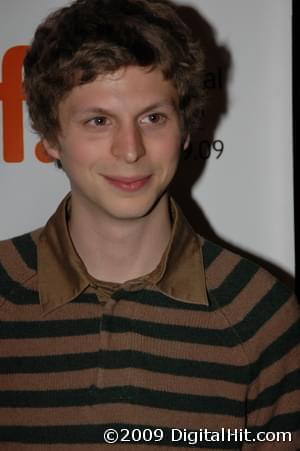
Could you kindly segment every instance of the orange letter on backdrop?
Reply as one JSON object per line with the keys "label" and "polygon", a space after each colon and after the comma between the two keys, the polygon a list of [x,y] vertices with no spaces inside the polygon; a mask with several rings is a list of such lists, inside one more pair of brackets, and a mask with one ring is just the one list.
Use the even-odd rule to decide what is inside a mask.
{"label": "orange letter on backdrop", "polygon": [[[23,107],[22,103],[25,99],[22,86],[22,72],[23,62],[28,46],[18,46],[8,49],[3,58],[2,69],[2,83],[0,83],[0,99],[3,103],[3,157],[5,162],[12,163],[18,163],[24,161],[23,116]],[[46,153],[40,141],[36,146],[35,151],[36,156],[39,161],[46,163],[53,161]]]}
{"label": "orange letter on backdrop", "polygon": [[3,151],[4,161],[14,163],[23,161],[24,157],[23,128],[23,118],[22,103],[25,99],[22,87],[22,66],[27,46],[17,46],[9,49],[5,54],[3,58],[2,69],[2,83],[0,83],[0,99],[3,103],[3,143],[4,147]]}

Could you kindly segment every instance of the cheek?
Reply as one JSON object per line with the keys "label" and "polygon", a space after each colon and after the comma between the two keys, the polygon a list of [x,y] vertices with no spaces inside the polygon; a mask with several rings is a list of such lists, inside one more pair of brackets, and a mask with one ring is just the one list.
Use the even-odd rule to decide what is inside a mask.
{"label": "cheek", "polygon": [[61,155],[61,159],[71,166],[80,165],[88,165],[92,163],[99,157],[99,148],[92,143],[79,137],[77,137],[70,139],[66,140],[61,147],[62,150]]}
{"label": "cheek", "polygon": [[170,136],[168,140],[161,140],[161,141],[158,148],[157,157],[158,158],[160,159],[162,163],[173,163],[177,161],[179,157],[181,149],[181,140],[179,136],[177,137],[171,137]]}
{"label": "cheek", "polygon": [[174,158],[179,154],[182,147],[182,135],[178,127],[173,127],[165,131],[163,129],[160,133],[156,133],[154,136],[150,136],[150,140],[148,144],[149,149],[153,149],[153,154],[154,152],[156,158],[159,158],[163,160],[168,160]]}

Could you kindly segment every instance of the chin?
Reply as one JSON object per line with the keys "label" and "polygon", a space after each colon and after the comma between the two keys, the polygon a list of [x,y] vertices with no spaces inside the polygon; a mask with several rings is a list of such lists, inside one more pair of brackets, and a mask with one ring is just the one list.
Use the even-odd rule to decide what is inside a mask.
{"label": "chin", "polygon": [[139,219],[145,216],[150,212],[151,208],[146,207],[142,208],[137,208],[131,207],[133,208],[123,208],[115,209],[111,212],[111,216],[112,216],[117,219],[129,220],[134,219]]}
{"label": "chin", "polygon": [[138,219],[144,217],[151,212],[158,201],[156,198],[152,199],[148,198],[149,199],[134,199],[127,199],[122,202],[114,202],[114,208],[107,208],[107,211],[109,211],[111,216],[120,219],[128,220],[133,219]]}

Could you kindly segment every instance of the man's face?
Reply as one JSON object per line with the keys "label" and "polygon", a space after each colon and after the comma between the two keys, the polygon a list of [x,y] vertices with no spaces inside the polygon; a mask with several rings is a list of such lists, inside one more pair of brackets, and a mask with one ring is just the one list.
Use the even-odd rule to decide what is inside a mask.
{"label": "man's face", "polygon": [[171,81],[165,80],[161,71],[157,69],[151,71],[135,66],[130,66],[111,74],[99,76],[92,82],[75,87],[59,105],[59,118],[61,129],[58,139],[58,144],[54,147],[45,141],[45,146],[49,154],[56,159],[60,159],[63,167],[70,180],[73,201],[88,211],[118,219],[129,219],[140,218],[148,213],[167,188],[176,171],[181,151],[187,147],[189,138],[184,138],[178,106],[178,94]]}

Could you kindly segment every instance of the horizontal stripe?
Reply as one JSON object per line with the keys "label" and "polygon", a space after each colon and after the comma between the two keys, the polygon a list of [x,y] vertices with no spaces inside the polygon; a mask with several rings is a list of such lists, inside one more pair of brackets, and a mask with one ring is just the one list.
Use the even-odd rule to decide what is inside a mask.
{"label": "horizontal stripe", "polygon": [[[8,390],[28,391],[26,390],[37,391],[75,389],[84,389],[93,385],[108,388],[130,383],[142,387],[146,389],[196,395],[215,396],[226,393],[229,398],[241,401],[245,399],[247,391],[247,385],[238,384],[227,381],[196,377],[176,376],[172,374],[165,374],[151,372],[146,370],[128,367],[120,369],[97,369],[93,368],[84,370],[60,372],[61,373],[37,373],[0,375],[0,386],[2,391]],[[12,418],[12,424],[16,424]]]}
{"label": "horizontal stripe", "polygon": [[[102,315],[104,304],[91,302],[83,303],[69,303],[66,307],[59,308],[48,314],[44,314],[41,305],[32,305],[29,307],[25,305],[19,305],[16,307],[6,303],[6,308],[0,312],[0,318],[7,324],[15,322],[23,323],[36,322],[34,321],[43,322],[70,320],[74,321],[76,320],[87,319],[99,317]],[[0,348],[2,343],[7,347],[14,343],[20,346],[18,342],[18,337],[2,340],[0,339]],[[37,341],[33,338],[27,337],[28,343],[32,342],[36,346]],[[49,343],[56,338],[52,337],[49,341]],[[42,341],[45,343],[46,339]],[[27,352],[25,349],[25,356]]]}
{"label": "horizontal stripe", "polygon": [[147,425],[155,427],[159,423],[160,427],[173,428],[182,428],[199,429],[199,423],[203,427],[213,430],[220,425],[224,427],[243,427],[245,423],[245,418],[238,418],[227,415],[207,415],[206,413],[188,412],[181,411],[179,415],[176,411],[164,410],[151,407],[122,403],[100,404],[92,406],[78,406],[75,408],[66,407],[52,408],[24,408],[20,409],[10,408],[0,408],[0,425],[13,426],[44,426],[49,425],[53,426],[93,424],[96,425],[108,423],[113,423],[117,424],[129,421],[133,424],[138,423],[142,420],[147,422]]}
{"label": "horizontal stripe", "polygon": [[[248,425],[249,429],[254,433],[262,431],[285,432],[285,431],[290,432],[300,431],[300,411],[279,415],[272,417],[270,421],[263,425],[256,426]],[[300,449],[297,446],[297,451]],[[300,444],[297,442],[298,446]]]}
{"label": "horizontal stripe", "polygon": [[227,328],[222,330],[216,330],[207,328],[184,326],[159,324],[140,320],[133,320],[123,317],[111,317],[107,316],[102,324],[103,330],[113,333],[118,332],[123,333],[132,331],[143,336],[147,336],[163,340],[169,340],[178,342],[205,344],[215,345],[227,347],[231,347],[236,346],[240,342],[238,338],[231,328]]}
{"label": "horizontal stripe", "polygon": [[241,384],[249,382],[248,366],[245,367],[200,361],[196,361],[170,358],[147,354],[143,352],[135,352],[130,350],[119,352],[100,352],[99,362],[105,362],[104,368],[111,369],[124,368],[128,367],[142,369],[154,372],[197,378],[205,378],[217,380],[222,380]]}
{"label": "horizontal stripe", "polygon": [[147,370],[156,373],[172,374],[173,375],[197,378],[205,378],[217,380],[222,380],[242,384],[249,383],[249,372],[250,368],[247,366],[238,366],[215,363],[211,363],[203,361],[196,361],[163,357],[130,350],[124,351],[101,351],[94,353],[88,353],[57,355],[37,357],[26,357],[4,358],[0,359],[0,374],[43,373],[73,371],[91,368],[115,369],[128,368],[128,367]]}
{"label": "horizontal stripe", "polygon": [[25,407],[37,408],[77,406],[118,403],[140,405],[173,411],[179,411],[229,415],[236,417],[243,417],[245,413],[245,406],[243,402],[220,396],[206,396],[186,394],[180,394],[162,391],[145,389],[138,387],[124,385],[124,386],[105,388],[101,389],[93,386],[88,389],[69,390],[37,391],[0,391],[0,407],[14,407],[18,408]]}
{"label": "horizontal stripe", "polygon": [[[171,325],[165,325],[139,320],[133,320],[123,317],[111,317],[107,316],[102,325],[104,330],[113,333],[118,332],[123,333],[132,331],[139,334],[164,340],[169,340],[179,342],[206,344],[214,346],[233,347],[238,345],[246,341],[254,335],[256,331],[253,326],[251,331],[246,330],[246,326],[242,322],[237,325],[220,330],[216,330],[208,328],[195,327]],[[257,328],[261,327],[263,320],[259,323]],[[246,325],[249,324],[249,316],[246,320]],[[293,328],[290,333],[293,335]],[[244,336],[240,333],[244,331]],[[268,320],[267,316],[264,321]]]}
{"label": "horizontal stripe", "polygon": [[[0,264],[0,296],[2,296],[14,304],[22,306],[40,305],[39,296],[38,291],[25,287],[19,283],[10,278],[4,268]],[[75,298],[71,303],[85,304],[87,303],[94,304],[98,304],[99,302],[97,295],[93,293],[82,293],[79,297]],[[24,284],[27,281],[23,281]],[[28,280],[32,279],[30,277]]]}
{"label": "horizontal stripe", "polygon": [[0,374],[13,374],[48,373],[83,370],[97,367],[99,355],[98,353],[82,353],[78,354],[73,354],[52,356],[32,357],[0,358]]}
{"label": "horizontal stripe", "polygon": [[[210,307],[205,305],[185,302],[180,301],[173,299],[166,295],[160,292],[149,289],[144,289],[131,291],[122,289],[119,289],[111,295],[112,299],[119,301],[123,299],[127,301],[132,301],[137,303],[141,305],[145,305],[161,307],[173,309],[183,310],[190,311],[210,311]],[[209,291],[208,296],[209,298]]]}
{"label": "horizontal stripe", "polygon": [[77,354],[82,353],[97,352],[101,350],[106,351],[121,351],[142,352],[146,354],[159,356],[163,358],[180,359],[195,361],[204,361],[240,367],[248,364],[248,360],[239,346],[235,348],[230,348],[226,353],[223,347],[212,347],[208,345],[203,345],[173,342],[171,347],[168,343],[154,338],[141,336],[132,332],[126,333],[115,333],[113,336],[109,333],[102,330],[99,337],[99,333],[82,336],[78,336],[47,338],[40,338],[37,340],[33,338],[21,340],[16,339],[4,340],[0,340],[0,354],[2,358],[7,357],[43,357],[55,355],[74,354],[75,349]]}
{"label": "horizontal stripe", "polygon": [[26,322],[16,321],[15,322],[9,321],[0,321],[0,339],[12,339],[16,338],[21,339],[27,338],[58,337],[94,334],[99,332],[100,322],[100,318],[87,318],[89,319],[73,320],[39,321]]}
{"label": "horizontal stripe", "polygon": [[11,391],[16,390],[20,391],[27,390],[42,390],[76,389],[89,387],[95,380],[97,370],[93,368],[89,368],[87,369],[81,369],[77,371],[53,372],[17,373],[0,374],[0,387],[2,391],[8,390]]}
{"label": "horizontal stripe", "polygon": [[[249,412],[269,406],[270,406],[276,403],[280,397],[287,393],[290,393],[300,389],[300,369],[298,369],[288,374],[277,383],[269,387],[259,394],[257,398],[253,400],[249,400],[248,404],[248,408]],[[300,397],[300,392],[294,395]]]}

